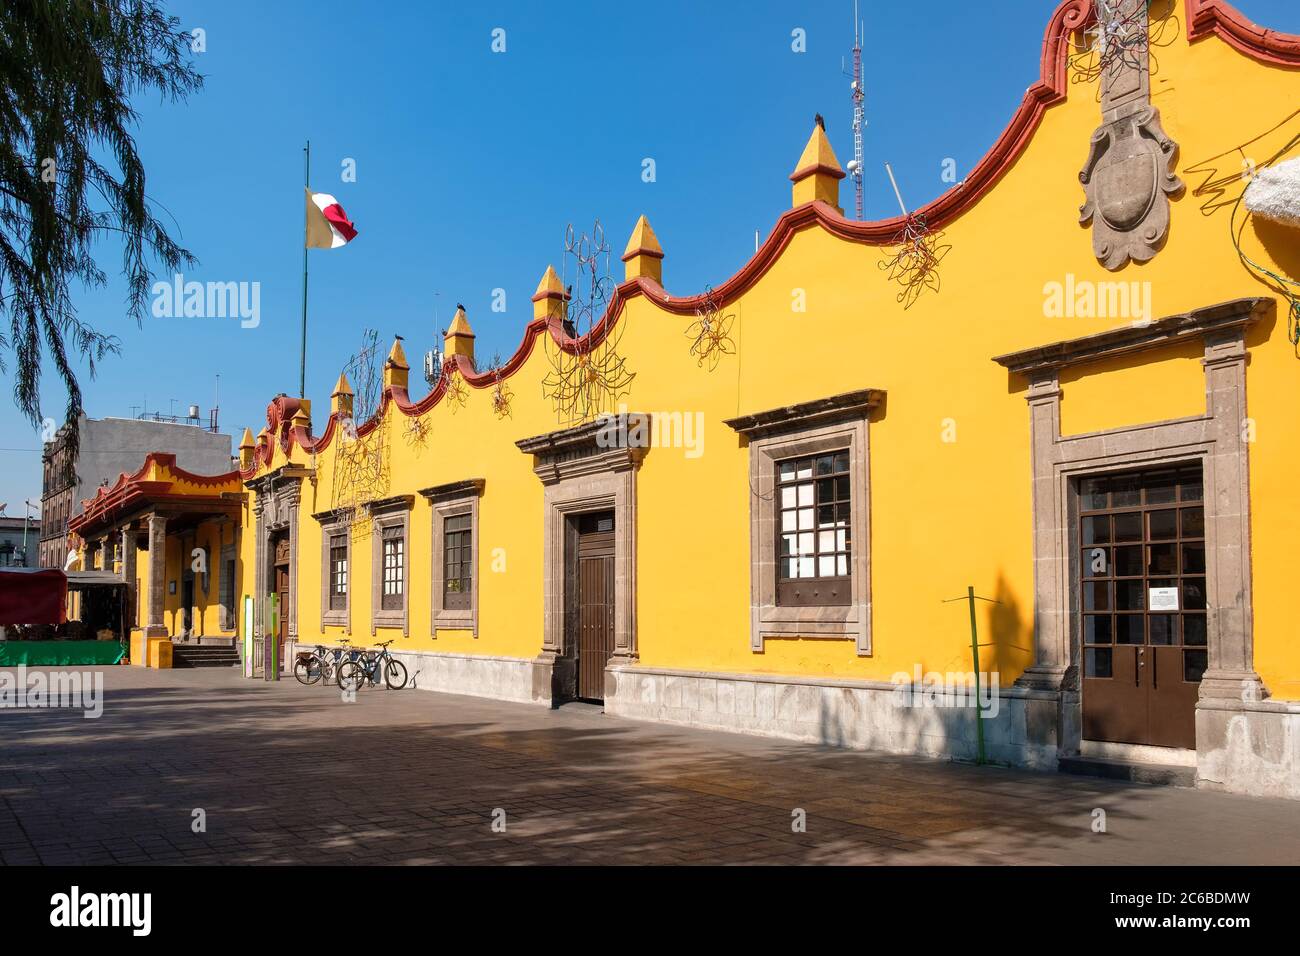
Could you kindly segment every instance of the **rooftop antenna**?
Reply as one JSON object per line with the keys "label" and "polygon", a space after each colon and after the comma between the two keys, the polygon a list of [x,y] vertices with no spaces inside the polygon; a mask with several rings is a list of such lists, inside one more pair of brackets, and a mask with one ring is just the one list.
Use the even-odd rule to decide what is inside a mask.
{"label": "rooftop antenna", "polygon": [[847,170],[854,184],[856,219],[861,220],[865,219],[864,158],[863,136],[866,124],[865,113],[865,93],[862,66],[862,42],[865,32],[864,25],[858,14],[858,2],[854,0],[854,45],[852,49],[853,63],[851,77],[851,95],[853,106],[854,157],[848,164]]}
{"label": "rooftop antenna", "polygon": [[890,164],[886,161],[885,165],[886,171],[894,191],[903,217],[906,218],[909,214],[902,197],[895,178]]}

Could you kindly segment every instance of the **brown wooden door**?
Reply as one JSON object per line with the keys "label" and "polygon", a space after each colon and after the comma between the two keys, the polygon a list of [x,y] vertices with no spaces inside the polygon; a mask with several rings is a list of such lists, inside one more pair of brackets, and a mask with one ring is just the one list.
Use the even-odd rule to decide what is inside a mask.
{"label": "brown wooden door", "polygon": [[613,513],[601,513],[583,517],[579,522],[577,565],[577,643],[578,698],[600,701],[604,700],[605,668],[614,650],[614,552]]}
{"label": "brown wooden door", "polygon": [[289,570],[287,566],[277,566],[275,570],[276,576],[276,592],[278,596],[278,604],[279,612],[278,617],[277,640],[278,650],[276,659],[278,668],[284,669],[284,653],[287,630],[289,585]]}
{"label": "brown wooden door", "polygon": [[1082,651],[1083,735],[1084,739],[1187,748],[1195,748],[1195,708],[1201,677],[1208,663],[1204,522],[1201,469],[1195,467],[1084,479],[1080,486],[1080,619]]}

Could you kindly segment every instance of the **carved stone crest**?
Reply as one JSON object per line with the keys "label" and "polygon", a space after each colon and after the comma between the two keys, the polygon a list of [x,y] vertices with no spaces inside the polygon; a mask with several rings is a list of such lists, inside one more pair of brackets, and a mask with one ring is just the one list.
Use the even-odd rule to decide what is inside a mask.
{"label": "carved stone crest", "polygon": [[1145,33],[1149,28],[1146,0],[1111,0],[1097,3],[1097,16],[1104,19],[1098,26],[1099,56],[1103,57],[1101,102],[1104,121],[1091,138],[1089,156],[1079,176],[1087,197],[1081,209],[1080,223],[1092,222],[1094,253],[1107,269],[1118,269],[1131,260],[1144,263],[1155,255],[1167,234],[1170,219],[1169,198],[1184,187],[1174,170],[1177,145],[1162,129],[1158,109],[1150,104],[1150,62]]}

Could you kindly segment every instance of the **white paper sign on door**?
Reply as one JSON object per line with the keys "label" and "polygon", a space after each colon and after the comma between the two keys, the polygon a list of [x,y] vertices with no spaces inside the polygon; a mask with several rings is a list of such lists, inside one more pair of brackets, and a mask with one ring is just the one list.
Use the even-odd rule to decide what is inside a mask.
{"label": "white paper sign on door", "polygon": [[1154,587],[1149,589],[1149,611],[1178,611],[1178,587]]}

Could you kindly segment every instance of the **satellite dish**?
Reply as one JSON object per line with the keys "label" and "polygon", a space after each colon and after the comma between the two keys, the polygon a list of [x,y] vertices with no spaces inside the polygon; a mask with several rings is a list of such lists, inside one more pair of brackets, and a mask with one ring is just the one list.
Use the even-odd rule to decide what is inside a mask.
{"label": "satellite dish", "polygon": [[857,173],[859,166],[857,160],[850,160],[847,165],[847,171],[850,173]]}

